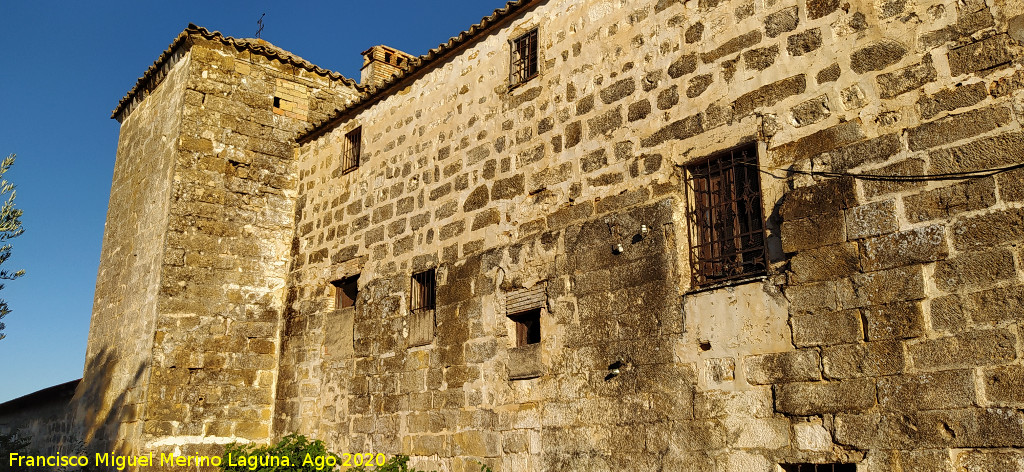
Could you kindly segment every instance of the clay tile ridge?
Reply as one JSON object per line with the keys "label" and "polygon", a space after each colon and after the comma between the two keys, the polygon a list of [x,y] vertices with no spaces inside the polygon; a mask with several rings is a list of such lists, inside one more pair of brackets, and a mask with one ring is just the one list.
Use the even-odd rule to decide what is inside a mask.
{"label": "clay tile ridge", "polygon": [[212,32],[205,28],[190,23],[172,42],[138,80],[132,88],[121,100],[113,111],[111,117],[119,121],[150,93],[164,78],[170,68],[198,38],[212,41],[216,41],[239,50],[246,50],[273,60],[277,60],[343,83],[361,90],[362,88],[357,82],[336,72],[321,68],[291,53],[260,39],[236,38],[224,35],[218,31]]}
{"label": "clay tile ridge", "polygon": [[477,38],[483,36],[487,32],[502,25],[517,14],[545,0],[515,0],[506,2],[505,7],[496,10],[491,14],[461,33],[418,57],[410,60],[408,66],[380,87],[364,86],[365,93],[357,99],[324,120],[314,124],[298,136],[296,140],[300,143],[308,142],[328,132],[342,122],[350,114],[368,107],[399,90],[401,85],[418,77],[431,69],[435,65],[443,63],[443,59],[469,45]]}

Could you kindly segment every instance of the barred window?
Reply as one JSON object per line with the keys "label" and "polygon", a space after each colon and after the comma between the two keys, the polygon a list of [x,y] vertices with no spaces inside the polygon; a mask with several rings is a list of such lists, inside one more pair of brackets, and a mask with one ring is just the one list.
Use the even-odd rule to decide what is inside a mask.
{"label": "barred window", "polygon": [[335,308],[343,308],[355,306],[356,299],[358,295],[358,280],[359,276],[355,275],[330,282],[335,288]]}
{"label": "barred window", "polygon": [[414,312],[425,310],[434,309],[435,305],[435,289],[436,285],[435,274],[435,269],[430,269],[412,275],[411,286],[410,310]]}
{"label": "barred window", "polygon": [[767,273],[764,226],[756,144],[750,144],[714,155],[707,162],[687,167],[687,183],[690,205],[689,217],[690,245],[690,257],[693,287],[702,287]]}
{"label": "barred window", "polygon": [[511,73],[510,80],[510,85],[514,86],[527,82],[538,74],[538,55],[537,30],[536,28],[518,37],[512,41]]}
{"label": "barred window", "polygon": [[356,169],[359,165],[359,160],[361,148],[361,127],[357,127],[345,135],[344,148],[342,155],[342,172],[346,173]]}

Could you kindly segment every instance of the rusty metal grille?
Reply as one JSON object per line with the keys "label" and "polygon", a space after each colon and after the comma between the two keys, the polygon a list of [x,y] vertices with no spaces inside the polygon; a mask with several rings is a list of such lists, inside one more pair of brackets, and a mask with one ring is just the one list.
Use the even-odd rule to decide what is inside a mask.
{"label": "rusty metal grille", "polygon": [[345,134],[344,149],[342,155],[342,172],[346,173],[356,169],[359,165],[359,159],[361,148],[361,126]]}
{"label": "rusty metal grille", "polygon": [[533,29],[525,34],[513,40],[511,72],[511,85],[517,85],[526,82],[538,74],[538,54],[537,29]]}
{"label": "rusty metal grille", "polygon": [[431,269],[412,275],[411,288],[410,309],[413,313],[422,310],[435,309],[435,304],[436,286],[435,269]]}
{"label": "rusty metal grille", "polygon": [[720,153],[704,163],[688,167],[687,187],[690,198],[689,227],[691,243],[690,257],[693,286],[700,287],[767,273],[761,194],[757,164],[756,143]]}
{"label": "rusty metal grille", "polygon": [[806,463],[802,464],[781,464],[781,466],[785,472],[856,472],[856,464],[833,463],[827,464],[815,464]]}

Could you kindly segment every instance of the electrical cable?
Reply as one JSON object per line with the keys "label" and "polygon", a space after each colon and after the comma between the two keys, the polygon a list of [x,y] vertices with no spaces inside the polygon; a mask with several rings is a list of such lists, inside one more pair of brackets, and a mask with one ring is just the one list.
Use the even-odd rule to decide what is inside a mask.
{"label": "electrical cable", "polygon": [[873,181],[908,182],[916,182],[962,180],[967,180],[992,176],[1017,169],[1024,168],[1024,163],[975,171],[932,174],[904,175],[860,174],[856,173],[829,171],[810,171],[794,169],[787,169],[772,167],[751,163],[739,163],[743,165],[756,167],[762,172],[777,178],[784,178],[776,175],[771,171],[781,171],[789,173],[813,176],[836,177],[849,177],[860,180]]}

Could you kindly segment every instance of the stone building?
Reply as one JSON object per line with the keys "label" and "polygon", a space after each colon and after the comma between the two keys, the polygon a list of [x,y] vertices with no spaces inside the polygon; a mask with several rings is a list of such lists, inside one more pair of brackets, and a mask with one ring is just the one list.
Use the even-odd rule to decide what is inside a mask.
{"label": "stone building", "polygon": [[127,451],[213,452],[230,440],[268,441],[294,431],[325,440],[337,452],[407,453],[420,468],[468,472],[485,463],[501,471],[637,470],[760,471],[1024,470],[1024,181],[1023,5],[1002,1],[518,0],[421,57],[377,45],[365,51],[360,84],[258,40],[237,40],[190,25],[113,112],[122,125],[85,373],[77,398],[101,402],[104,408],[79,415],[84,439],[95,447]]}

